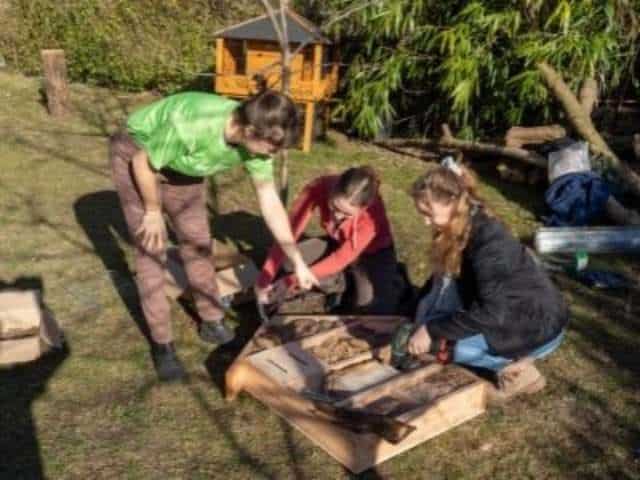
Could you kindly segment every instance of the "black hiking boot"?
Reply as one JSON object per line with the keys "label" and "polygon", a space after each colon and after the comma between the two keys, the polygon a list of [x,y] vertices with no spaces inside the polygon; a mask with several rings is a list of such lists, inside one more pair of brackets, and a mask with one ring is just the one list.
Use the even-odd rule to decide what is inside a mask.
{"label": "black hiking boot", "polygon": [[222,345],[230,342],[235,338],[234,332],[227,328],[222,321],[217,321],[213,322],[201,321],[198,332],[201,339],[206,342],[209,343]]}
{"label": "black hiking boot", "polygon": [[158,378],[162,382],[172,382],[184,379],[187,375],[183,365],[179,358],[177,357],[173,343],[161,344],[152,342],[151,354],[152,356],[153,362]]}

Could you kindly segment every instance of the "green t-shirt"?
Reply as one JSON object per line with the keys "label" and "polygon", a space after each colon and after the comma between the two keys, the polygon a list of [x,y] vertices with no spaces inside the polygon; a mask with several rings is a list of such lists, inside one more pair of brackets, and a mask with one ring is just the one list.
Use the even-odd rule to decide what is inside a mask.
{"label": "green t-shirt", "polygon": [[271,157],[250,154],[244,147],[229,145],[224,140],[224,130],[227,120],[239,103],[233,100],[213,94],[193,92],[187,92],[170,96],[140,109],[130,116],[127,123],[127,130],[137,144],[145,150],[149,157],[151,165],[157,170],[167,168],[185,175],[199,177],[212,175],[240,164],[245,168],[254,180],[273,180],[273,161]]}

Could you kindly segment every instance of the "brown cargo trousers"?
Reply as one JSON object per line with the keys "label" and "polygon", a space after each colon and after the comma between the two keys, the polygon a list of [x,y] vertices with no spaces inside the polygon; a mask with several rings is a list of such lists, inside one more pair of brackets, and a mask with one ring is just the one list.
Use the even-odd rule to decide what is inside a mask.
{"label": "brown cargo trousers", "polygon": [[[170,173],[158,175],[159,189],[163,212],[167,214],[179,244],[179,250],[185,269],[198,313],[203,321],[217,321],[223,318],[224,313],[219,304],[215,271],[211,259],[212,242],[206,206],[206,192],[204,180]],[[153,341],[164,344],[172,341],[172,334],[169,302],[165,294],[166,251],[154,254],[144,248],[135,234],[141,223],[144,213],[144,205],[133,176],[131,160],[139,148],[126,132],[120,131],[110,137],[110,164],[112,175],[135,251],[136,281],[143,310]]]}

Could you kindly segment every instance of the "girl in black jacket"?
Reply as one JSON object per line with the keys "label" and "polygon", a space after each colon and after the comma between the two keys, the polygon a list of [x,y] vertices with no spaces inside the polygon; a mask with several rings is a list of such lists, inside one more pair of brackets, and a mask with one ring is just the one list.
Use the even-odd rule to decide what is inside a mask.
{"label": "girl in black jacket", "polygon": [[416,355],[428,351],[442,339],[454,341],[453,362],[488,369],[497,373],[498,389],[492,392],[494,401],[504,400],[518,393],[532,393],[544,387],[546,381],[533,364],[533,360],[546,356],[560,345],[568,319],[568,311],[560,293],[523,245],[511,235],[502,223],[489,214],[476,192],[475,179],[469,171],[455,163],[450,162],[432,170],[416,182],[412,191],[416,208],[433,231],[432,250],[433,276],[423,289],[415,317],[419,326],[409,341],[409,352]]}

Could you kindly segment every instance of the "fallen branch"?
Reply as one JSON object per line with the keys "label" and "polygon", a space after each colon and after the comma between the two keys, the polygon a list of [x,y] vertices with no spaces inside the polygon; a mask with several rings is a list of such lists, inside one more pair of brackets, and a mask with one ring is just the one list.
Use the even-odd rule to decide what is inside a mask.
{"label": "fallen branch", "polygon": [[380,142],[380,145],[387,147],[400,148],[431,148],[443,150],[456,150],[483,155],[488,155],[497,156],[519,160],[538,167],[547,168],[547,160],[542,156],[536,153],[521,148],[501,146],[494,144],[475,141],[468,141],[455,138],[451,133],[448,125],[442,124],[443,136],[439,139],[392,139]]}
{"label": "fallen branch", "polygon": [[505,147],[481,142],[460,140],[456,139],[450,140],[420,139],[392,139],[379,142],[382,147],[399,149],[402,148],[429,148],[443,150],[459,150],[474,153],[481,155],[492,155],[519,160],[539,167],[546,168],[546,159],[540,155],[519,148]]}
{"label": "fallen branch", "polygon": [[619,172],[622,180],[636,196],[640,196],[640,176],[635,172],[613,152],[593,124],[590,117],[586,112],[584,108],[556,70],[545,62],[541,62],[537,66],[549,90],[561,104],[573,128],[580,135],[590,144],[591,149],[595,154],[600,155],[606,160],[610,167]]}

